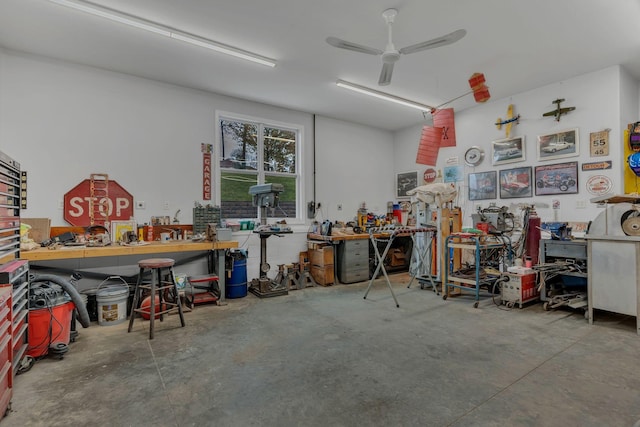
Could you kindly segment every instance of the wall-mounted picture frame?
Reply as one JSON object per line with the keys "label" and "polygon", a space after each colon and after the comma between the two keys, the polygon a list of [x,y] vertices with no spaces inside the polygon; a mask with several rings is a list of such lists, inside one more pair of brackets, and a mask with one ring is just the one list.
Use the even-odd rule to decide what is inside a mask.
{"label": "wall-mounted picture frame", "polygon": [[502,170],[499,171],[499,191],[501,199],[531,197],[533,196],[532,181],[532,167],[529,166]]}
{"label": "wall-mounted picture frame", "polygon": [[574,194],[578,193],[578,162],[557,163],[559,164],[535,166],[535,196],[547,195],[568,194]]}
{"label": "wall-mounted picture frame", "polygon": [[559,158],[574,157],[579,155],[579,133],[577,128],[576,128],[549,134],[541,135],[537,136],[537,147],[538,159],[539,161],[559,159]]}
{"label": "wall-mounted picture frame", "polygon": [[418,171],[412,171],[410,172],[405,172],[396,174],[396,198],[409,198],[406,192],[413,189],[418,186]]}
{"label": "wall-mounted picture frame", "polygon": [[443,169],[443,180],[445,183],[452,182],[462,182],[464,179],[464,167],[457,165],[455,166],[445,166]]}
{"label": "wall-mounted picture frame", "polygon": [[526,160],[525,155],[525,140],[524,136],[510,138],[497,140],[492,142],[492,165],[499,165],[507,163],[512,163],[524,161]]}
{"label": "wall-mounted picture frame", "polygon": [[476,200],[497,199],[497,171],[486,171],[488,172],[470,173],[468,176],[469,198],[470,201]]}
{"label": "wall-mounted picture frame", "polygon": [[129,232],[137,232],[137,225],[135,221],[131,220],[112,220],[111,223],[111,240],[116,243],[120,243],[123,239],[124,233]]}

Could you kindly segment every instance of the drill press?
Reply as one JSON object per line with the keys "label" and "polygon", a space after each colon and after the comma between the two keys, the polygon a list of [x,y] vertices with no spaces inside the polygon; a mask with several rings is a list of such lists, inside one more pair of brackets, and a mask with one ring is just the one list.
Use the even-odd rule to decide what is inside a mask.
{"label": "drill press", "polygon": [[260,269],[259,278],[252,280],[249,290],[255,295],[262,298],[288,294],[288,288],[268,278],[267,274],[270,270],[270,266],[267,261],[267,239],[274,235],[279,237],[283,234],[291,234],[292,230],[284,230],[276,229],[267,226],[267,208],[274,209],[279,206],[280,195],[284,190],[283,184],[270,183],[251,186],[248,193],[252,196],[253,206],[260,207],[260,226],[252,232],[259,234],[260,240]]}

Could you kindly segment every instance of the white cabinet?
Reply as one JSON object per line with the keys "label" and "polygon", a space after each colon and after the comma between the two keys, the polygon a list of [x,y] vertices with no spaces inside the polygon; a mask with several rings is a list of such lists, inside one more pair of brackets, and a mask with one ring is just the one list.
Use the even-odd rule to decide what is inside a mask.
{"label": "white cabinet", "polygon": [[636,316],[637,322],[636,326],[638,334],[640,334],[640,302],[639,298],[640,280],[640,238],[629,236],[585,236],[588,240],[588,313],[590,325],[594,319],[594,308],[632,316]]}

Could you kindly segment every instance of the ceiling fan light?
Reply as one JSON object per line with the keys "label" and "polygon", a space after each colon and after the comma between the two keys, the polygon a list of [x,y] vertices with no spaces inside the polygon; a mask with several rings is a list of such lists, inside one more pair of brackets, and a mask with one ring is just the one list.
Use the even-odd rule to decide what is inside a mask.
{"label": "ceiling fan light", "polygon": [[347,89],[388,101],[419,110],[429,112],[435,108],[433,107],[390,94],[365,87],[342,80],[338,80],[335,84],[339,87]]}

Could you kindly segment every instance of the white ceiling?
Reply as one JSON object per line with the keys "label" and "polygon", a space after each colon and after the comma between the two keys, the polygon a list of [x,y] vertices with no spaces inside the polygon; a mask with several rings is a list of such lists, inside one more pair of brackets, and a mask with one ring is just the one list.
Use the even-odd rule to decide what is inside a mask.
{"label": "white ceiling", "polygon": [[[468,92],[468,78],[475,72],[484,72],[493,99],[498,99],[612,65],[622,64],[640,80],[640,3],[636,0],[316,0],[93,0],[98,4],[190,33],[245,49],[278,60],[276,68],[269,68],[193,46],[57,5],[46,0],[0,0],[0,46],[185,86],[393,130],[420,123],[423,119],[420,111],[377,100],[336,87],[335,80],[342,79],[430,105],[439,105]],[[454,44],[405,56],[396,64],[391,85],[377,87],[382,58],[335,48],[324,42],[329,35],[384,50],[388,33],[381,13],[390,6],[399,10],[392,33],[397,48],[428,40],[461,28],[467,29],[467,36]],[[457,110],[474,106],[473,96],[468,95],[449,104]]]}

